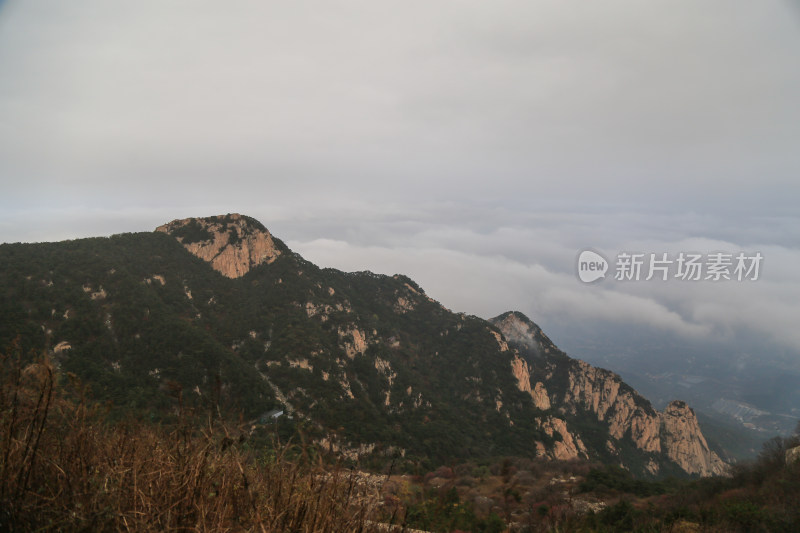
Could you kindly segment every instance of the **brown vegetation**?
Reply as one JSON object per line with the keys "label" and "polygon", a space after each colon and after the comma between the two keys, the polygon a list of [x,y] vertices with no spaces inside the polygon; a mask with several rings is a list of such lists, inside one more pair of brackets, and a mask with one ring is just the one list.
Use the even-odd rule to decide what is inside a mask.
{"label": "brown vegetation", "polygon": [[377,527],[368,520],[373,508],[356,476],[338,469],[324,471],[310,460],[289,460],[290,456],[303,453],[286,446],[270,454],[256,454],[222,424],[209,422],[202,429],[192,429],[186,423],[170,430],[142,422],[128,422],[111,425],[104,420],[100,407],[87,401],[79,385],[73,380],[61,389],[51,364],[44,360],[22,368],[17,357],[2,358],[2,383],[0,397],[0,530],[21,531],[37,530],[84,531],[309,531],[369,531]]}

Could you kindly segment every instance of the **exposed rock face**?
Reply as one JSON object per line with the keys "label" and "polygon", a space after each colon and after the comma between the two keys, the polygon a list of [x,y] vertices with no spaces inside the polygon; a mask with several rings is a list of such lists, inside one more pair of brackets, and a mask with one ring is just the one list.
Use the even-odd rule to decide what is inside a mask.
{"label": "exposed rock face", "polygon": [[363,354],[367,348],[367,338],[365,333],[356,327],[353,326],[346,330],[339,328],[338,333],[340,339],[340,343],[348,357],[352,360],[356,355]]}
{"label": "exposed rock face", "polygon": [[785,462],[787,465],[791,465],[800,460],[800,445],[786,450],[785,455]]}
{"label": "exposed rock face", "polygon": [[507,343],[502,337],[500,334],[495,331],[489,330],[490,334],[492,334],[495,338],[501,351],[508,351],[509,347]]}
{"label": "exposed rock face", "polygon": [[415,306],[414,303],[405,298],[401,296],[402,297],[398,297],[397,302],[394,307],[395,312],[400,314],[404,314],[410,311],[414,310]]}
{"label": "exposed rock face", "polygon": [[551,403],[548,396],[547,391],[544,386],[542,382],[536,382],[535,386],[531,394],[533,398],[534,404],[538,408],[542,410],[547,410],[551,408]]}
{"label": "exposed rock face", "polygon": [[71,349],[72,347],[69,342],[65,341],[63,341],[56,344],[53,348],[53,353],[58,354]]}
{"label": "exposed rock face", "polygon": [[554,459],[559,460],[568,460],[582,457],[586,458],[586,448],[579,436],[576,435],[569,431],[566,421],[560,418],[549,417],[540,425],[548,436],[558,435],[561,439],[556,441],[552,449],[548,455]]}
{"label": "exposed rock face", "polygon": [[313,371],[313,365],[311,365],[307,359],[303,358],[302,359],[292,360],[288,361],[290,368],[299,368],[311,371]]}
{"label": "exposed rock face", "polygon": [[549,352],[549,347],[552,343],[539,327],[520,313],[514,312],[510,312],[495,318],[490,321],[498,327],[508,341],[520,344],[533,350],[537,353],[545,353]]}
{"label": "exposed rock face", "polygon": [[265,263],[272,263],[282,252],[268,230],[253,220],[238,214],[232,214],[205,218],[191,218],[173,221],[167,224],[159,226],[156,230],[176,237],[188,251],[210,263],[213,268],[228,278],[239,278],[258,265]]}
{"label": "exposed rock face", "polygon": [[710,449],[701,431],[694,411],[684,401],[672,401],[661,415],[662,427],[662,440],[665,453],[686,472],[703,476],[716,475],[724,475],[727,471],[725,463]]}
{"label": "exposed rock face", "polygon": [[[547,391],[542,382],[538,381],[532,386],[532,382],[529,365],[525,360],[521,358],[515,353],[514,359],[512,359],[511,364],[512,373],[516,379],[518,389],[523,392],[527,392],[532,398],[535,406],[542,410],[550,409],[551,403]],[[498,342],[502,342],[501,346],[508,350],[508,347],[504,340]]]}
{"label": "exposed rock face", "polygon": [[628,431],[637,448],[649,452],[661,452],[659,436],[660,419],[657,412],[632,389],[621,387],[622,383],[619,376],[609,371],[594,367],[583,361],[576,360],[576,364],[571,367],[569,373],[569,386],[563,400],[572,410],[581,407],[595,414],[598,420],[608,422],[610,435],[620,441]]}
{"label": "exposed rock face", "polygon": [[[542,410],[553,409],[566,415],[567,420],[551,418],[541,426],[550,435],[557,433],[563,438],[548,455],[558,458],[576,457],[582,452],[580,436],[566,426],[572,418],[585,420],[585,416],[591,416],[608,427],[608,439],[605,449],[612,455],[622,459],[623,442],[631,442],[640,450],[674,463],[688,473],[702,476],[723,475],[727,472],[726,464],[710,449],[700,429],[694,412],[683,402],[673,401],[663,413],[658,413],[649,402],[621,380],[617,374],[569,357],[558,349],[537,326],[520,313],[507,313],[490,321],[500,329],[505,338],[519,349],[520,355],[516,354],[511,366],[519,390],[530,393],[536,406]],[[660,471],[659,464],[651,458],[645,468],[653,475]],[[538,381],[525,383],[535,374]]]}
{"label": "exposed rock face", "polygon": [[520,391],[525,392],[532,393],[529,367],[526,361],[521,358],[516,354],[514,358],[511,362],[512,373],[517,381],[517,386]]}

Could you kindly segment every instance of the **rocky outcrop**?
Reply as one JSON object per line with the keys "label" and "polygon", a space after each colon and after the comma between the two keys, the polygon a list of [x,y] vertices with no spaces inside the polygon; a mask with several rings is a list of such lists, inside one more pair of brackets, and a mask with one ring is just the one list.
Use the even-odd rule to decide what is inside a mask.
{"label": "rocky outcrop", "polygon": [[530,375],[528,363],[517,355],[511,360],[511,369],[517,383],[517,387],[520,391],[525,392],[532,393]]}
{"label": "rocky outcrop", "polygon": [[557,436],[551,450],[546,454],[550,457],[557,460],[568,460],[586,457],[586,448],[579,436],[571,432],[568,428],[567,423],[563,419],[552,417],[548,417],[544,421],[540,422],[540,426],[549,437]]}
{"label": "rocky outcrop", "polygon": [[723,475],[727,473],[727,465],[709,447],[706,440],[701,431],[694,411],[684,401],[672,401],[661,415],[661,436],[664,453],[688,473],[702,476]]}
{"label": "rocky outcrop", "polygon": [[642,398],[634,390],[624,386],[619,376],[609,371],[594,367],[583,361],[576,360],[569,370],[569,385],[562,403],[574,412],[579,407],[594,414],[598,420],[608,423],[610,436],[617,440],[622,439],[628,432],[637,448],[647,452],[661,452],[659,434],[660,420],[657,412]]}
{"label": "rocky outcrop", "polygon": [[792,465],[800,460],[800,445],[786,450],[785,455],[785,461],[786,465]]}
{"label": "rocky outcrop", "polygon": [[58,354],[72,349],[72,347],[70,343],[66,341],[62,341],[57,344],[53,347],[53,353]]}
{"label": "rocky outcrop", "polygon": [[354,325],[344,331],[341,327],[338,330],[340,344],[349,358],[352,359],[357,355],[364,354],[367,348],[367,339],[366,334]]}
{"label": "rocky outcrop", "polygon": [[538,354],[549,353],[552,342],[542,331],[538,326],[521,313],[517,312],[507,312],[489,321],[499,328],[505,338],[509,341],[526,347],[532,350]]}
{"label": "rocky outcrop", "polygon": [[[684,402],[673,401],[663,413],[658,413],[649,402],[621,380],[617,374],[569,357],[558,349],[543,333],[540,328],[520,313],[510,312],[491,320],[509,342],[525,357],[516,354],[510,365],[519,390],[530,393],[537,407],[544,410],[552,408],[566,416],[567,420],[583,420],[589,416],[604,424],[608,431],[607,452],[623,461],[622,452],[624,442],[632,442],[636,448],[650,456],[645,469],[652,474],[658,473],[660,468],[654,456],[676,464],[687,473],[701,476],[724,475],[728,467],[709,447],[701,431],[694,413]],[[581,452],[580,446],[568,443],[580,443],[580,435],[567,429],[567,422],[554,426],[553,418],[541,427],[549,434],[557,433],[563,437],[548,454],[557,458],[575,456]],[[525,383],[535,373],[538,381]]]}
{"label": "rocky outcrop", "polygon": [[[538,381],[532,385],[533,381],[531,377],[530,369],[528,363],[516,353],[511,362],[511,367],[512,373],[516,380],[517,388],[522,392],[527,392],[531,397],[535,406],[542,410],[547,410],[551,408],[551,403],[547,391],[542,382]],[[505,345],[505,350],[509,350],[507,344],[502,340],[501,348]]]}
{"label": "rocky outcrop", "polygon": [[547,410],[551,408],[551,403],[547,391],[542,383],[543,382],[536,382],[533,391],[530,392],[534,402],[534,405],[538,408],[542,410]]}
{"label": "rocky outcrop", "polygon": [[205,218],[191,218],[173,221],[155,229],[173,236],[189,251],[198,257],[210,263],[213,268],[228,278],[239,278],[258,265],[265,263],[272,263],[281,254],[281,250],[267,229],[255,221],[238,214],[231,214]]}
{"label": "rocky outcrop", "polygon": [[[608,424],[609,434],[616,442],[628,437],[637,448],[643,451],[661,454],[676,464],[688,474],[701,476],[726,475],[727,466],[709,446],[699,426],[695,413],[684,401],[672,401],[662,413],[656,412],[647,401],[623,383],[617,375],[606,370],[596,368],[582,361],[578,361],[569,374],[569,388],[564,400],[565,405],[582,407],[596,415],[597,419]],[[647,469],[653,474],[660,470],[651,464]]]}

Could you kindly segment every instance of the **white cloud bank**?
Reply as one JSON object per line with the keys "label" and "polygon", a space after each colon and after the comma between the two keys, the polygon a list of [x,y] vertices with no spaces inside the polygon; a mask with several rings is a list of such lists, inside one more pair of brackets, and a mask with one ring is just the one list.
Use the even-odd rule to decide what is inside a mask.
{"label": "white cloud bank", "polygon": [[796,265],[800,264],[800,249],[771,244],[741,243],[704,238],[683,238],[672,241],[655,239],[639,240],[629,238],[651,222],[643,215],[640,222],[613,236],[607,233],[602,248],[611,255],[624,250],[658,253],[731,251],[760,252],[764,257],[759,281],[694,282],[678,280],[622,283],[613,281],[613,269],[606,280],[588,285],[580,282],[574,273],[576,255],[581,248],[594,244],[591,237],[595,230],[617,226],[615,217],[631,223],[631,216],[594,215],[594,228],[580,237],[571,221],[582,217],[576,215],[546,229],[518,227],[505,227],[482,234],[470,225],[451,227],[444,223],[410,231],[402,224],[382,224],[383,244],[374,244],[374,238],[329,239],[289,240],[290,246],[315,263],[348,271],[367,269],[386,274],[405,273],[421,284],[430,295],[454,310],[489,317],[511,309],[517,309],[544,323],[565,321],[652,327],[690,340],[701,338],[733,341],[740,335],[762,337],[766,344],[776,343],[795,351],[800,350],[800,334],[796,325],[800,320],[800,281],[796,276]]}

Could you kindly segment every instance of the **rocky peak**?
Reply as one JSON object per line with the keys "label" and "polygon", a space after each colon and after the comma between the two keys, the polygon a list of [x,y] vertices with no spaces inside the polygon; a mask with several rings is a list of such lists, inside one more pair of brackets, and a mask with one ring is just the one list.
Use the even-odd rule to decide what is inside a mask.
{"label": "rocky peak", "polygon": [[280,242],[275,240],[266,228],[256,220],[239,214],[229,214],[203,218],[191,218],[176,220],[160,226],[155,230],[173,236],[190,252],[211,264],[213,268],[228,278],[239,278],[258,265],[265,263],[271,263],[286,250]]}
{"label": "rocky peak", "polygon": [[541,328],[532,321],[525,315],[518,311],[509,311],[498,316],[490,320],[495,326],[499,328],[508,341],[522,345],[533,350],[538,353],[542,353],[548,351],[553,345],[549,338],[542,332]]}

